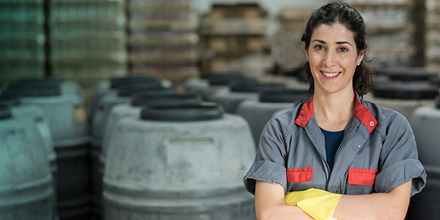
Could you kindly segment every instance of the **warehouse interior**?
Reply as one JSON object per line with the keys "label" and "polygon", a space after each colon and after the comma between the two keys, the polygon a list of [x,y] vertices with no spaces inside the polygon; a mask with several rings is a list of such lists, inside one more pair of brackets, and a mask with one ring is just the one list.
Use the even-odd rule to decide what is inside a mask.
{"label": "warehouse interior", "polygon": [[[333,1],[324,0],[83,0],[0,0],[0,149],[0,195],[7,195],[4,201],[0,196],[0,220],[25,219],[45,220],[180,219],[256,219],[253,195],[244,189],[242,179],[255,158],[261,133],[268,120],[312,98],[305,76],[304,65],[307,61],[301,37],[311,14],[318,8]],[[419,158],[428,174],[428,183],[423,191],[412,198],[406,219],[436,219],[440,214],[440,165],[438,157],[440,153],[440,0],[337,0],[350,5],[360,13],[366,24],[368,50],[365,59],[375,73],[373,90],[361,99],[395,110],[404,116],[414,132]]]}

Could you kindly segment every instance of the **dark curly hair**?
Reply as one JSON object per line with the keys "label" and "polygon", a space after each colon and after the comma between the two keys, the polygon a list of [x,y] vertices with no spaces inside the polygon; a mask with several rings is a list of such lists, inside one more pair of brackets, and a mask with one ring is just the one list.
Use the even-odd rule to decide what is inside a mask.
{"label": "dark curly hair", "polygon": [[[305,43],[305,50],[308,50],[313,32],[317,27],[323,24],[330,25],[338,23],[343,25],[354,34],[354,38],[358,55],[362,53],[366,54],[368,48],[366,42],[366,32],[365,23],[362,17],[357,10],[345,3],[340,3],[334,2],[323,6],[312,13],[312,14],[306,25],[305,30],[300,40]],[[359,96],[362,96],[370,92],[373,88],[373,76],[374,72],[365,63],[365,57],[356,68],[353,79],[353,87]],[[314,80],[310,68],[309,61],[304,66],[306,74],[306,80],[309,84],[309,90],[312,94],[314,91]]]}

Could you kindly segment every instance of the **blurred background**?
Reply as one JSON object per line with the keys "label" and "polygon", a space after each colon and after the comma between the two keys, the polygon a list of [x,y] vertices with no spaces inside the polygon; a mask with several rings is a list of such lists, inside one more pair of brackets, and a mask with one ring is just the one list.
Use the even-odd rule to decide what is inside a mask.
{"label": "blurred background", "polygon": [[[0,180],[0,215],[0,219],[79,219],[255,219],[253,198],[243,187],[242,178],[252,163],[263,126],[273,117],[309,99],[308,85],[304,80],[303,66],[306,61],[301,36],[306,22],[314,10],[330,1],[324,0],[66,0],[0,0]],[[429,182],[424,192],[413,198],[407,219],[437,219],[440,214],[440,138],[440,102],[438,97],[440,82],[440,0],[344,0],[359,11],[367,24],[368,63],[377,74],[374,90],[365,99],[400,112],[408,119],[416,136],[420,159],[428,171]]]}

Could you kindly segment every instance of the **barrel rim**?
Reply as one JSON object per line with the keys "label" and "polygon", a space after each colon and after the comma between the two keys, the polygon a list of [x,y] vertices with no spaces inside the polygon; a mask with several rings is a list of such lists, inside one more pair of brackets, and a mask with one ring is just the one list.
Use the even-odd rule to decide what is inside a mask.
{"label": "barrel rim", "polygon": [[42,97],[57,96],[61,96],[61,89],[59,85],[29,85],[25,87],[8,87],[4,92],[4,94],[9,95],[17,95],[23,97]]}
{"label": "barrel rim", "polygon": [[7,106],[0,106],[0,120],[10,119],[12,118],[12,114],[11,109]]}
{"label": "barrel rim", "polygon": [[406,100],[433,99],[439,95],[439,91],[437,87],[430,85],[425,85],[409,83],[398,83],[392,82],[394,83],[382,83],[374,86],[373,93],[374,97],[380,98],[399,99]]}
{"label": "barrel rim", "polygon": [[189,95],[185,94],[183,95],[179,95],[175,95],[153,96],[148,97],[140,96],[133,96],[131,102],[131,106],[140,107],[144,106],[147,107],[152,106],[150,107],[159,106],[173,106],[185,104],[194,104],[201,103],[202,101],[200,97],[196,95]]}
{"label": "barrel rim", "polygon": [[312,96],[312,94],[310,94],[308,90],[301,90],[297,89],[297,90],[274,91],[263,91],[259,93],[259,102],[266,103],[294,103],[300,101],[305,101],[309,100]]}
{"label": "barrel rim", "polygon": [[114,89],[125,85],[138,84],[141,82],[147,82],[145,83],[152,82],[158,82],[157,78],[153,76],[130,76],[126,77],[114,77],[110,79],[110,88]]}
{"label": "barrel rim", "polygon": [[162,88],[162,85],[158,82],[152,82],[150,83],[143,83],[133,84],[121,86],[117,88],[118,94],[118,96],[123,97],[128,97],[134,95],[135,95],[140,92],[151,90],[155,89]]}
{"label": "barrel rim", "polygon": [[[45,176],[41,178],[31,181],[23,183],[18,183],[14,185],[0,186],[0,199],[4,196],[5,196],[22,192],[34,189],[35,188],[42,188],[51,187],[52,185],[53,179],[52,175],[49,171],[48,174]],[[48,165],[49,167],[49,162]]]}
{"label": "barrel rim", "polygon": [[203,102],[205,103],[191,104],[186,104],[175,106],[161,106],[147,107],[143,107],[140,114],[142,120],[161,121],[173,121],[177,122],[192,121],[201,121],[221,119],[223,117],[224,111],[221,105],[216,103]]}
{"label": "barrel rim", "polygon": [[[236,194],[229,195],[237,198],[228,203],[224,202],[225,195],[220,195],[223,197],[218,199],[213,203],[207,204],[203,203],[203,205],[197,204],[188,204],[184,201],[180,201],[173,205],[161,206],[153,205],[155,206],[150,206],[142,204],[130,203],[124,199],[125,204],[119,200],[112,198],[112,194],[105,190],[104,190],[103,194],[104,202],[104,206],[113,205],[139,211],[143,211],[159,213],[163,213],[176,214],[176,212],[180,214],[187,213],[194,213],[218,211],[220,209],[229,209],[238,207],[242,207],[246,206],[253,207],[254,199],[248,192],[244,191]],[[190,201],[195,202],[195,199]],[[205,202],[204,201],[200,201],[199,203]],[[169,199],[166,200],[169,201]]]}
{"label": "barrel rim", "polygon": [[232,194],[236,194],[245,191],[247,191],[240,185],[234,188],[224,188],[212,189],[208,191],[192,190],[183,191],[161,190],[151,190],[141,186],[137,187],[132,186],[128,188],[117,182],[108,178],[108,177],[104,176],[103,179],[104,189],[108,191],[116,193],[125,195],[138,196],[142,196],[154,198],[196,198],[211,197],[227,195]]}
{"label": "barrel rim", "polygon": [[20,96],[16,95],[6,95],[4,96],[0,96],[0,106],[18,106],[22,104],[20,100]]}
{"label": "barrel rim", "polygon": [[428,69],[424,68],[375,68],[377,69],[373,69],[373,71],[380,75],[384,75],[391,79],[391,80],[400,81],[425,81],[430,80],[428,79],[436,74],[433,72],[428,71]]}
{"label": "barrel rim", "polygon": [[174,88],[159,88],[157,89],[147,90],[139,92],[132,96],[132,99],[140,97],[153,97],[170,95],[174,95],[178,94],[177,90]]}

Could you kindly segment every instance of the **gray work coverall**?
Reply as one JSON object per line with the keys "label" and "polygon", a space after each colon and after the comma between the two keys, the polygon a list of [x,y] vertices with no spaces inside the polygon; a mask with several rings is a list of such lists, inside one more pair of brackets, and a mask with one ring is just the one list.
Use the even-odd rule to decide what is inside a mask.
{"label": "gray work coverall", "polygon": [[360,99],[356,93],[355,115],[345,128],[343,140],[335,156],[334,165],[332,173],[326,161],[325,139],[313,114],[313,97],[308,101],[270,120],[263,131],[255,160],[250,169],[244,178],[244,184],[248,191],[254,194],[256,180],[279,184],[284,187],[285,192],[305,190],[311,188],[316,188],[339,194],[355,194],[384,193],[389,192],[392,188],[412,180],[411,196],[421,191],[426,184],[426,174],[423,167],[418,158],[414,135],[406,118],[397,112]]}

